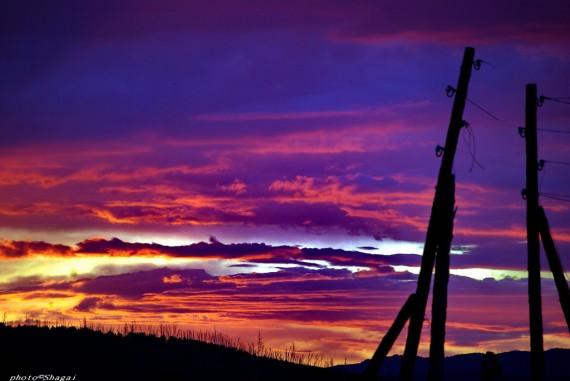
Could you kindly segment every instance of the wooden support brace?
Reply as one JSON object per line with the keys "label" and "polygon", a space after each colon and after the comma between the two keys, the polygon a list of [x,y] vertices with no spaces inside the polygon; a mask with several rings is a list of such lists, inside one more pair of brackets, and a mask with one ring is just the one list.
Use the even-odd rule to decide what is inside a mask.
{"label": "wooden support brace", "polygon": [[362,378],[363,381],[369,381],[373,380],[380,367],[406,323],[409,320],[415,300],[415,294],[411,294],[401,309],[392,325],[382,340],[366,368]]}
{"label": "wooden support brace", "polygon": [[539,231],[549,264],[550,269],[554,277],[555,283],[558,291],[560,304],[563,311],[569,332],[570,332],[570,290],[567,282],[564,273],[557,249],[551,234],[550,229],[546,215],[542,206],[538,206],[539,227]]}

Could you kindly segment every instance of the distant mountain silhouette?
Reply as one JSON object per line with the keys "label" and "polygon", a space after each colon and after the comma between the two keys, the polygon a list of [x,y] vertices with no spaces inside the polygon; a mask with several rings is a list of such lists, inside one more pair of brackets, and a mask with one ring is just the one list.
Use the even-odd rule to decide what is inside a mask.
{"label": "distant mountain silhouette", "polygon": [[296,364],[252,355],[235,349],[193,340],[150,336],[139,333],[124,335],[126,336],[86,329],[58,327],[53,328],[32,326],[11,327],[0,323],[0,380],[8,380],[14,376],[30,376],[51,375],[55,377],[70,376],[76,381],[106,380],[137,381],[191,381],[201,380],[285,381],[289,380],[300,381],[307,380],[348,381],[357,380],[358,376],[333,370]]}
{"label": "distant mountain silhouette", "polygon": [[[481,369],[485,355],[481,353],[474,353],[448,357],[445,361],[445,379],[449,381],[483,381]],[[499,381],[530,381],[530,352],[512,351],[498,354],[496,356],[503,371],[502,377],[495,379]],[[545,352],[545,381],[565,381],[570,380],[570,349],[552,349]],[[403,356],[395,355],[385,359],[378,374],[381,380],[389,381],[398,379]],[[414,381],[423,381],[427,379],[428,359],[419,357],[416,362]],[[359,364],[342,365],[331,367],[335,369],[354,374],[363,374],[369,359]]]}

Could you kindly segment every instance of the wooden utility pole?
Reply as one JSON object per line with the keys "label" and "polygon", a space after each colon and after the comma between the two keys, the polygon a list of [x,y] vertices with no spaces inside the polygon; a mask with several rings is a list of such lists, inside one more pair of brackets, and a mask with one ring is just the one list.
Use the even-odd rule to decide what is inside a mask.
{"label": "wooden utility pole", "polygon": [[449,219],[449,201],[451,185],[453,181],[452,168],[460,131],[463,125],[463,113],[466,101],[469,81],[475,53],[474,48],[466,47],[464,55],[457,87],[455,91],[455,97],[440,169],[429,223],[427,231],[416,292],[416,301],[413,308],[408,329],[408,334],[400,374],[400,381],[408,381],[412,380],[424,316],[431,283],[431,277],[439,244],[443,247],[444,243],[440,242],[440,238],[445,235],[441,230],[445,230],[446,223]]}
{"label": "wooden utility pole", "polygon": [[559,296],[559,300],[567,325],[569,331],[570,333],[570,290],[567,282],[565,278],[562,266],[556,246],[550,232],[550,229],[546,215],[542,206],[538,206],[539,226],[539,232],[546,254],[551,272],[552,272]]}
{"label": "wooden utility pole", "polygon": [[540,255],[538,223],[539,219],[538,202],[538,165],[537,142],[537,84],[527,84],[526,89],[525,121],[526,163],[526,193],[527,213],[526,220],[527,226],[528,272],[529,313],[530,329],[531,365],[531,377],[533,381],[542,381],[544,376],[543,329],[542,318],[540,265]]}

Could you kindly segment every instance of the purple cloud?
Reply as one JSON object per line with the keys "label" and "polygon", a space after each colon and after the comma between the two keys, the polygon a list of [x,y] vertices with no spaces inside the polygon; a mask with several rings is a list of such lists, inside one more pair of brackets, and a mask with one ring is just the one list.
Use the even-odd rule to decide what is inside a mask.
{"label": "purple cloud", "polygon": [[100,276],[95,278],[78,288],[78,291],[89,294],[119,295],[126,298],[140,298],[145,294],[155,294],[183,288],[197,288],[203,290],[210,288],[205,281],[216,279],[202,270],[185,270],[177,271],[164,268],[160,269],[106,276]]}

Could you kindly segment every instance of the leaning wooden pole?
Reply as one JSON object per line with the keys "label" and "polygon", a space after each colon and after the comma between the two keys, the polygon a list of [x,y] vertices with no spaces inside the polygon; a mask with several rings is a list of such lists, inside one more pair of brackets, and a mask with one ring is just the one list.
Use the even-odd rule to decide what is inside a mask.
{"label": "leaning wooden pole", "polygon": [[411,381],[413,375],[429,291],[430,291],[431,277],[435,261],[438,243],[438,239],[448,211],[446,197],[447,190],[451,180],[453,163],[460,131],[463,125],[463,113],[467,96],[468,85],[474,60],[475,49],[467,47],[464,54],[457,87],[444,149],[429,223],[427,231],[416,292],[416,302],[410,320],[407,339],[400,374],[400,381]]}
{"label": "leaning wooden pole", "polygon": [[546,216],[543,207],[539,205],[538,209],[539,223],[539,232],[546,254],[551,272],[552,272],[559,296],[559,300],[567,325],[569,331],[570,333],[570,290],[564,274],[558,251],[555,244],[550,231],[550,227]]}
{"label": "leaning wooden pole", "polygon": [[531,380],[540,381],[544,379],[543,327],[542,319],[540,265],[540,253],[538,223],[539,219],[538,204],[538,165],[537,142],[537,84],[527,84],[526,89],[525,122],[526,168],[526,192],[527,214],[526,218],[527,230],[529,311],[531,362]]}
{"label": "leaning wooden pole", "polygon": [[409,318],[415,301],[415,294],[411,294],[401,309],[392,325],[382,340],[366,368],[362,378],[363,381],[370,381],[375,380],[376,373],[379,371],[380,367]]}

